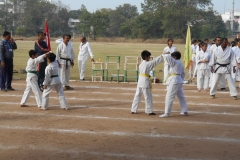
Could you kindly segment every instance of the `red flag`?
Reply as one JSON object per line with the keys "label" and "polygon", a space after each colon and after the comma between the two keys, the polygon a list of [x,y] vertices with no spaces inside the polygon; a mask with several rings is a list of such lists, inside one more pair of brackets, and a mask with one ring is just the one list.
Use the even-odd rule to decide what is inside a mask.
{"label": "red flag", "polygon": [[45,22],[45,31],[44,31],[46,35],[46,38],[45,38],[48,48],[49,51],[51,51],[50,39],[50,35],[48,25],[47,19]]}

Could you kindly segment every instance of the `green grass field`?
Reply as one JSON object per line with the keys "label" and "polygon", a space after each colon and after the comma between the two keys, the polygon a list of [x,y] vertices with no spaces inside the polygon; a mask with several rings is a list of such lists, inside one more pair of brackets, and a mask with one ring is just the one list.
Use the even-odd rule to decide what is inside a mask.
{"label": "green grass field", "polygon": [[[139,44],[117,43],[106,43],[90,42],[91,47],[93,52],[95,56],[95,60],[98,60],[100,57],[102,62],[105,62],[106,56],[107,55],[117,55],[121,56],[120,73],[121,74],[123,74],[124,70],[124,65],[123,65],[125,58],[125,56],[140,56],[141,51],[144,50],[149,50],[152,54],[152,56],[157,56],[161,54],[162,54],[163,48],[167,45],[165,44]],[[13,53],[15,54],[14,61],[14,70],[20,71],[20,69],[25,69],[29,56],[28,55],[28,51],[34,47],[34,41],[17,41],[18,49]],[[71,79],[79,80],[79,73],[78,69],[77,58],[75,61],[75,65],[72,70],[71,75]],[[92,68],[90,58],[89,56],[89,60],[87,64],[87,68],[85,78],[87,80],[91,80]],[[163,70],[163,63],[162,63],[155,68],[157,78],[162,78],[163,72],[159,72],[159,70]],[[78,57],[79,49],[79,43],[75,42],[74,41],[73,45],[76,58]],[[21,74],[20,72],[15,74],[14,73],[14,78],[19,78],[24,79],[26,78],[26,74]],[[179,51],[183,54],[184,52],[184,45],[175,45]],[[57,45],[55,42],[51,42],[52,50],[54,52],[56,51]]]}

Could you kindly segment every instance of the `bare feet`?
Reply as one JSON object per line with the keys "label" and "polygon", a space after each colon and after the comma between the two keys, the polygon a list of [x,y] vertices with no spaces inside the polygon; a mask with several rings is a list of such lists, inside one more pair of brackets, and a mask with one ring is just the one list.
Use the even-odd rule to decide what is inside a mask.
{"label": "bare feet", "polygon": [[201,92],[201,90],[198,90],[198,92]]}

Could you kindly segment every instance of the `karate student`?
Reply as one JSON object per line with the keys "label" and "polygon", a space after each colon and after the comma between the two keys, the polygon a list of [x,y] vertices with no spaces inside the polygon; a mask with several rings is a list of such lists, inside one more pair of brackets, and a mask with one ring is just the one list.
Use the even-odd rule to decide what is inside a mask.
{"label": "karate student", "polygon": [[197,84],[198,92],[202,92],[201,91],[203,88],[206,93],[209,86],[209,79],[210,75],[209,66],[208,64],[210,60],[210,55],[207,51],[207,49],[208,43],[204,43],[201,45],[202,50],[200,51],[196,57],[197,69],[198,69],[197,74]]}
{"label": "karate student", "polygon": [[30,95],[31,91],[32,90],[35,96],[36,101],[39,108],[42,106],[42,102],[41,93],[38,84],[38,73],[37,68],[39,63],[44,62],[44,59],[48,53],[42,55],[38,57],[38,53],[34,50],[30,50],[29,53],[29,57],[30,57],[27,63],[27,67],[26,68],[27,74],[26,81],[27,83],[26,88],[23,95],[20,105],[22,107],[28,107],[26,104]]}
{"label": "karate student", "polygon": [[185,76],[184,69],[184,68],[181,61],[180,62],[181,57],[181,53],[177,51],[178,52],[175,52],[170,55],[163,55],[165,60],[167,61],[170,66],[170,69],[168,78],[166,83],[168,86],[168,88],[165,99],[165,112],[164,114],[159,116],[159,117],[164,118],[169,117],[170,114],[172,109],[173,101],[176,96],[179,101],[179,102],[181,109],[181,115],[183,115],[187,116],[188,114],[188,107],[186,103],[186,99],[183,90],[183,80]]}
{"label": "karate student", "polygon": [[63,42],[58,45],[56,52],[56,58],[59,65],[59,76],[61,81],[64,88],[64,90],[72,90],[75,88],[70,87],[69,83],[71,70],[71,66],[74,66],[74,62],[75,56],[72,46],[69,43],[69,39],[70,39],[69,35],[64,35],[63,38]]}
{"label": "karate student", "polygon": [[[210,55],[212,55],[214,51],[214,49],[215,51],[217,47],[221,45],[221,37],[216,37],[215,40],[215,44],[213,44],[210,48],[209,53],[210,51]],[[226,87],[225,76],[222,76],[220,80],[220,85],[221,91],[226,91]],[[212,72],[210,76],[209,88],[211,88],[212,78]]]}
{"label": "karate student", "polygon": [[53,89],[55,89],[58,95],[59,100],[60,104],[60,108],[63,109],[68,110],[68,106],[66,102],[66,100],[63,89],[60,79],[58,75],[58,64],[55,62],[56,56],[54,53],[49,53],[47,56],[47,60],[49,64],[46,68],[45,71],[45,78],[43,84],[44,85],[43,87],[44,89],[42,97],[42,105],[41,109],[43,110],[47,110],[48,109],[49,99],[49,95]]}
{"label": "karate student", "polygon": [[196,50],[198,43],[196,42],[198,42],[196,39],[192,41],[192,46],[191,44],[192,50],[192,66],[190,66],[189,72],[189,76],[190,74],[192,79],[193,78],[195,77],[195,73],[196,67],[195,69],[196,63]]}
{"label": "karate student", "polygon": [[90,55],[92,63],[93,62],[95,62],[93,53],[91,49],[90,45],[86,38],[87,37],[81,37],[80,41],[81,41],[79,48],[80,52],[79,50],[78,61],[78,65],[80,76],[80,81],[84,81],[85,80],[85,76],[86,66],[88,58],[88,54]]}
{"label": "karate student", "polygon": [[205,41],[203,42],[207,43],[207,50],[205,51],[209,52],[211,47],[211,45],[209,43],[209,39],[205,39]]}
{"label": "karate student", "polygon": [[235,66],[237,66],[236,69],[236,74],[235,72],[234,74],[232,70],[232,74],[231,73],[234,83],[237,81],[240,81],[240,39],[239,37],[236,41],[236,47],[235,45],[232,49],[234,52],[235,57],[237,65]]}
{"label": "karate student", "polygon": [[151,54],[149,51],[144,50],[141,54],[141,56],[143,60],[139,67],[139,78],[135,95],[132,105],[131,112],[133,114],[137,113],[137,111],[139,104],[141,100],[142,93],[144,94],[145,102],[145,113],[147,113],[149,115],[155,115],[157,114],[153,113],[153,108],[151,88],[151,83],[153,82],[150,82],[151,79],[149,74],[152,69],[157,65],[163,61],[163,57],[161,56],[156,57],[156,58],[149,62]]}
{"label": "karate student", "polygon": [[[164,48],[163,53],[164,54],[170,54],[178,50],[177,49],[177,48],[173,46],[173,44],[174,40],[171,38],[169,38],[167,42],[167,44],[168,46]],[[169,67],[168,63],[165,61],[164,62],[164,83],[167,77],[168,77]]]}
{"label": "karate student", "polygon": [[210,94],[213,99],[215,98],[216,91],[217,89],[217,85],[221,77],[226,77],[230,91],[230,95],[232,96],[234,100],[237,100],[237,91],[235,85],[231,76],[231,71],[232,69],[235,74],[236,70],[236,61],[233,50],[229,47],[228,46],[228,39],[226,38],[222,38],[222,42],[221,46],[218,46],[217,49],[214,50],[213,54],[209,63],[210,68],[211,66],[211,71],[213,74],[211,87]]}

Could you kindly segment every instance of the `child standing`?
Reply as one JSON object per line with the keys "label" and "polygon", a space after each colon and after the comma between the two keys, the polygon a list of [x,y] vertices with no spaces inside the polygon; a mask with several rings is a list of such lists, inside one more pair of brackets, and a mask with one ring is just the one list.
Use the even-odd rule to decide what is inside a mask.
{"label": "child standing", "polygon": [[149,74],[150,72],[157,64],[161,63],[163,59],[162,56],[157,57],[151,61],[149,62],[151,54],[149,51],[144,50],[141,54],[141,56],[143,60],[139,67],[139,79],[138,81],[136,93],[132,104],[131,113],[134,114],[136,113],[141,99],[142,93],[144,94],[145,102],[145,113],[147,113],[149,115],[155,115],[155,113],[153,113],[152,98],[151,87],[150,80],[151,78]]}
{"label": "child standing", "polygon": [[27,77],[26,79],[27,85],[22,98],[20,107],[28,107],[26,104],[30,95],[31,90],[32,90],[35,96],[36,101],[39,108],[42,106],[42,102],[41,93],[38,84],[38,74],[37,67],[39,63],[44,62],[44,58],[45,58],[47,54],[44,54],[38,57],[38,55],[36,51],[34,50],[30,50],[29,53],[30,58],[29,59],[27,63],[26,72],[27,70]]}
{"label": "child standing", "polygon": [[197,75],[197,84],[198,92],[201,92],[201,89],[204,89],[206,93],[209,86],[210,70],[210,68],[208,64],[210,60],[210,56],[212,56],[207,52],[208,44],[206,43],[204,43],[200,46],[202,46],[202,49],[198,54],[196,58],[197,66],[198,70]]}
{"label": "child standing", "polygon": [[174,98],[177,96],[177,98],[179,101],[181,109],[181,114],[187,116],[188,114],[188,108],[186,103],[186,99],[183,90],[183,80],[185,76],[184,69],[184,68],[181,61],[180,62],[181,57],[181,53],[177,51],[178,52],[175,52],[170,55],[163,55],[165,60],[166,61],[167,61],[170,66],[170,69],[168,77],[166,83],[168,85],[168,89],[166,94],[165,103],[165,114],[159,116],[159,117],[164,118],[169,117],[169,115],[171,112]]}
{"label": "child standing", "polygon": [[47,57],[47,60],[49,64],[46,68],[45,71],[45,78],[43,84],[44,85],[43,87],[44,89],[42,97],[42,108],[40,109],[46,110],[48,109],[49,97],[49,95],[54,87],[58,95],[60,104],[60,108],[63,109],[68,110],[68,108],[63,90],[62,84],[58,75],[58,63],[55,62],[56,56],[54,53],[49,53]]}
{"label": "child standing", "polygon": [[[168,46],[164,48],[163,53],[164,54],[170,54],[178,50],[177,49],[177,48],[173,46],[173,44],[174,40],[171,38],[169,38],[167,42],[167,44]],[[168,63],[165,61],[164,62],[164,83],[165,81],[168,76],[169,68],[170,68]]]}

